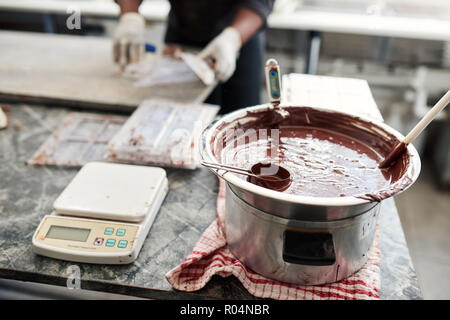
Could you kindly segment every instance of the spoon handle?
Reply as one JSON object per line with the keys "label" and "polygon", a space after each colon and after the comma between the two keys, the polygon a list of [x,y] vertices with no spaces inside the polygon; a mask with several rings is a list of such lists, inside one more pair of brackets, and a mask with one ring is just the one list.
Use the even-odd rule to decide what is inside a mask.
{"label": "spoon handle", "polygon": [[216,163],[208,162],[202,160],[201,163],[202,165],[215,169],[219,169],[228,171],[240,174],[256,177],[257,176],[253,174],[248,171],[248,170],[231,166],[220,164]]}
{"label": "spoon handle", "polygon": [[445,108],[450,101],[450,89],[435,105],[433,108],[428,111],[425,115],[408,134],[405,138],[404,143],[407,145],[413,141],[424,129],[434,118],[437,114]]}
{"label": "spoon handle", "polygon": [[435,105],[432,109],[430,109],[427,113],[416,125],[408,134],[403,141],[397,144],[394,148],[379,165],[379,168],[387,168],[405,151],[407,147],[423,130],[434,118],[437,114],[445,108],[450,101],[450,89]]}
{"label": "spoon handle", "polygon": [[277,61],[271,58],[272,59],[267,60],[265,67],[265,71],[266,85],[267,91],[269,98],[271,104],[276,105],[280,104],[281,98],[281,81],[280,68]]}

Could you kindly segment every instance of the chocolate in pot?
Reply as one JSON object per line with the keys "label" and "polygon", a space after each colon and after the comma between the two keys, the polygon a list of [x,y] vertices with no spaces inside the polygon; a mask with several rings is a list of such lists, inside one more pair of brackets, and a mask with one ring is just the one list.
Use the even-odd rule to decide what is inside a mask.
{"label": "chocolate in pot", "polygon": [[[242,122],[233,129],[241,129],[243,133],[252,130],[256,133],[256,140],[234,135],[228,136],[224,135],[218,138],[223,142],[223,150],[217,151],[218,160],[225,164],[250,169],[252,165],[258,162],[274,162],[290,171],[292,181],[288,189],[279,191],[302,196],[335,197],[353,196],[373,201],[380,201],[402,190],[412,182],[405,174],[409,165],[409,155],[406,151],[394,165],[386,169],[377,168],[379,164],[399,141],[396,137],[380,128],[358,118],[338,113],[320,111],[310,108],[284,107],[290,114],[289,118],[282,120],[273,111],[248,112],[245,118],[251,117],[252,121]],[[269,129],[279,129],[276,134]]]}

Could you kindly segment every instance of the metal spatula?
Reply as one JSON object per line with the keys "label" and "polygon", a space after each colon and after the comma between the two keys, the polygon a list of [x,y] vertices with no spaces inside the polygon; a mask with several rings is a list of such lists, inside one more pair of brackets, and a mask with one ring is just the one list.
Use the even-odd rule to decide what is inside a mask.
{"label": "metal spatula", "polygon": [[180,50],[175,52],[175,56],[183,60],[193,71],[200,79],[204,84],[208,86],[214,84],[215,75],[213,70],[209,66],[207,62],[195,55]]}

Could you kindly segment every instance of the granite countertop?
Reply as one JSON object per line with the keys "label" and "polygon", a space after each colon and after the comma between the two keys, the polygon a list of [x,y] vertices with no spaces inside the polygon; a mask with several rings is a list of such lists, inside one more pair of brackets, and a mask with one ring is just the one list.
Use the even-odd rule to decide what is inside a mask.
{"label": "granite countertop", "polygon": [[[0,277],[4,278],[65,286],[70,275],[68,267],[75,264],[81,268],[81,288],[157,299],[210,298],[254,299],[234,277],[223,278],[215,276],[204,289],[193,293],[187,293],[174,290],[164,277],[165,273],[182,262],[190,252],[205,229],[215,219],[218,184],[217,178],[206,169],[189,170],[175,169],[166,169],[169,182],[169,192],[138,257],[134,263],[127,265],[97,265],[68,262],[35,255],[32,251],[32,236],[43,216],[51,213],[53,203],[65,187],[78,172],[78,168],[37,167],[24,164],[60,123],[70,110],[61,108],[18,104],[11,107],[9,128],[0,131],[0,225]],[[388,199],[382,203],[380,218],[381,241],[380,245],[381,255],[381,280],[380,295],[382,299],[422,299],[421,294],[398,215],[394,200]]]}

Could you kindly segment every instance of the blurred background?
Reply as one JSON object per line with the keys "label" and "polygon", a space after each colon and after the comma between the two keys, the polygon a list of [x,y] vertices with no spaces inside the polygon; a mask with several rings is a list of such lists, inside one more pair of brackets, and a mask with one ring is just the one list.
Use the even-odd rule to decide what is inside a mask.
{"label": "blurred background", "polygon": [[[372,92],[386,122],[405,135],[427,111],[450,87],[450,1],[446,0],[276,0],[274,12],[269,18],[266,34],[266,56],[277,58],[282,68],[282,73],[304,73],[359,78],[368,80]],[[450,225],[450,110],[446,110],[414,143],[421,154],[423,166],[419,180],[409,191],[396,197],[396,202],[424,299],[450,299]],[[117,23],[118,8],[112,0],[84,0],[80,1],[46,0],[0,0],[0,29],[106,37],[111,37]],[[147,40],[161,49],[169,3],[164,0],[145,0],[140,12],[147,18]],[[68,30],[66,24],[70,4],[81,10],[81,29]],[[261,83],[261,98],[266,99],[265,89]]]}

